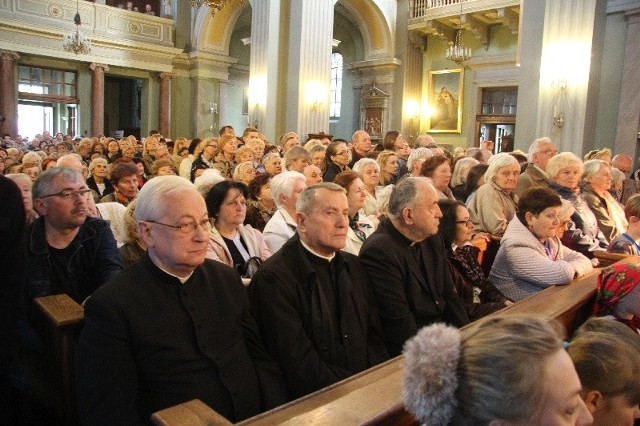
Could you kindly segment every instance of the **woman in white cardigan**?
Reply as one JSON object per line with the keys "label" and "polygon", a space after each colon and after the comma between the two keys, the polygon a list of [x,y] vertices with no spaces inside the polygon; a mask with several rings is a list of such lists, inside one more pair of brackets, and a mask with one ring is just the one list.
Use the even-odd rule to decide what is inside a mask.
{"label": "woman in white cardigan", "polygon": [[[248,196],[248,189],[243,183],[226,180],[215,184],[206,195],[206,203],[209,216],[212,220],[212,225],[209,232],[209,243],[206,257],[226,264],[240,271],[244,269],[246,262],[253,257],[258,257],[262,262],[271,256],[271,252],[266,245],[262,233],[248,225],[243,225],[246,215],[246,200]],[[250,275],[242,278],[250,279]]]}
{"label": "woman in white cardigan", "polygon": [[562,209],[560,197],[550,188],[532,188],[524,193],[518,204],[518,212],[510,222],[503,237],[490,274],[489,279],[502,294],[513,301],[517,301],[553,285],[566,285],[575,277],[588,273],[593,268],[590,260],[581,254],[561,245],[554,237],[561,223],[560,217]]}

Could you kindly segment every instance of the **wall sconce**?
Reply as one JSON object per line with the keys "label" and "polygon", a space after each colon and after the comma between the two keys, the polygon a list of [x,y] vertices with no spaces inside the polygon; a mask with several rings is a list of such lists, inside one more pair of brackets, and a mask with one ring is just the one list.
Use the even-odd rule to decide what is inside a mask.
{"label": "wall sconce", "polygon": [[567,80],[560,79],[558,80],[553,80],[551,83],[552,90],[553,89],[560,92],[556,95],[557,99],[556,103],[553,108],[553,113],[552,117],[553,121],[553,125],[558,129],[562,128],[564,124],[564,116],[563,112],[558,112],[558,104],[561,100],[568,86]]}
{"label": "wall sconce", "polygon": [[552,80],[551,85],[552,89],[559,90],[564,90],[568,87],[568,83],[567,80],[561,79],[557,79],[559,80]]}
{"label": "wall sconce", "polygon": [[213,132],[215,127],[216,127],[216,117],[218,113],[218,104],[215,102],[210,102],[208,112],[212,117],[212,123],[210,127],[209,126],[209,130]]}
{"label": "wall sconce", "polygon": [[320,112],[324,108],[324,104],[327,99],[328,95],[327,89],[325,85],[319,82],[311,81],[305,84],[305,94],[304,96],[306,104],[311,106],[311,110],[314,112]]}
{"label": "wall sconce", "polygon": [[563,127],[564,123],[564,115],[563,113],[555,114],[554,112],[553,121],[553,125],[557,128],[559,129]]}
{"label": "wall sconce", "polygon": [[409,117],[408,132],[408,138],[412,139],[417,136],[417,134],[419,131],[419,123],[420,107],[418,101],[414,100],[407,100],[404,105],[404,114]]}

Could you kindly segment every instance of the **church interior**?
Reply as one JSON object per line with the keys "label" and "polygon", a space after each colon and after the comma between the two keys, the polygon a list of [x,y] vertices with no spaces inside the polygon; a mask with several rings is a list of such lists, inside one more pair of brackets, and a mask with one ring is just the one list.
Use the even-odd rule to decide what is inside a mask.
{"label": "church interior", "polygon": [[[603,146],[636,157],[640,103],[634,84],[640,79],[640,2],[632,0],[549,1],[541,0],[318,0],[310,2],[287,0],[231,0],[215,14],[206,4],[193,7],[197,0],[137,0],[128,5],[119,0],[50,0],[7,0],[0,4],[2,132],[31,134],[38,129],[84,136],[126,134],[144,136],[153,128],[170,138],[213,136],[221,126],[256,127],[272,142],[291,129],[303,135],[321,132],[348,139],[357,128],[369,130],[374,141],[381,140],[387,130],[400,130],[411,142],[418,134],[429,133],[445,146],[478,146],[482,139],[496,139],[498,152],[502,146],[525,150],[535,137],[550,136],[561,150],[580,154]],[[453,92],[452,123],[437,123],[438,97],[443,88]],[[91,44],[88,53],[63,50],[63,38],[77,30]],[[458,63],[448,58],[448,50],[461,48],[468,56]],[[73,24],[76,11],[81,17],[80,25]]]}

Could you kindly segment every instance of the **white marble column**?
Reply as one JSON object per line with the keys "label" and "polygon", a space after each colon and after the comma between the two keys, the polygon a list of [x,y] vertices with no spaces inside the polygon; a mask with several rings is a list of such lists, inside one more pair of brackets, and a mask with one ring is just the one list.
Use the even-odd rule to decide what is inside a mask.
{"label": "white marble column", "polygon": [[270,141],[275,141],[282,130],[276,126],[276,118],[278,114],[278,108],[282,108],[282,102],[278,102],[278,88],[281,82],[280,67],[281,47],[280,36],[280,0],[261,0],[252,2],[251,46],[250,59],[250,71],[248,95],[249,109],[248,122],[258,127],[260,131],[266,135]]}
{"label": "white marble column", "polygon": [[637,156],[637,141],[640,128],[640,92],[637,87],[640,77],[640,8],[626,13],[628,21],[622,76],[614,153],[627,153],[635,159]]}
{"label": "white marble column", "polygon": [[[253,1],[249,95],[249,122],[258,124],[259,130],[273,140],[286,131],[297,131],[303,140],[308,133],[329,132],[329,113],[330,62],[333,33],[334,0],[295,1],[273,0]],[[289,32],[286,37],[279,37],[283,25]],[[286,57],[287,66],[283,68],[282,64]]]}
{"label": "white marble column", "polygon": [[[593,146],[595,129],[598,96],[597,87],[601,64],[601,52],[604,42],[604,28],[606,16],[606,1],[602,0],[523,0],[522,17],[518,105],[516,134],[517,148],[524,149],[537,137],[550,136],[561,151],[571,151],[579,154]],[[564,121],[562,128],[554,125],[554,116],[558,117],[562,114]]]}
{"label": "white marble column", "polygon": [[288,68],[287,74],[289,87],[286,105],[286,130],[298,130],[301,140],[306,139],[308,133],[329,132],[329,113],[330,71],[333,31],[334,0],[316,0],[314,1],[292,1],[290,14]]}

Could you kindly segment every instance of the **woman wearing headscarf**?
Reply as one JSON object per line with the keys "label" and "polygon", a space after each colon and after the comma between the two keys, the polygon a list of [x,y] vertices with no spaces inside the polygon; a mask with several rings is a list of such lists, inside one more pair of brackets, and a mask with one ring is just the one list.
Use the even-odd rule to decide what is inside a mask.
{"label": "woman wearing headscarf", "polygon": [[614,264],[602,270],[597,282],[597,291],[596,300],[594,306],[594,314],[598,316],[609,316],[616,320],[625,324],[640,334],[640,265],[625,262],[620,264]]}

